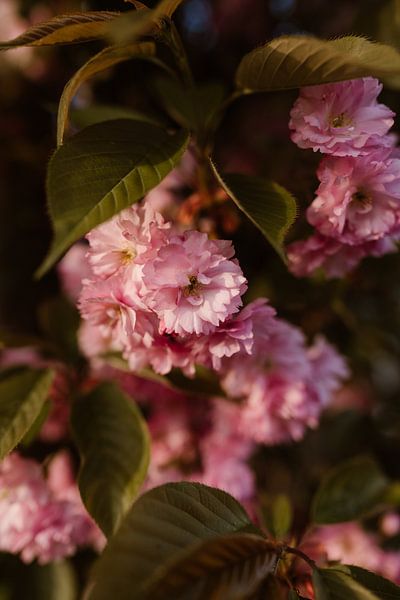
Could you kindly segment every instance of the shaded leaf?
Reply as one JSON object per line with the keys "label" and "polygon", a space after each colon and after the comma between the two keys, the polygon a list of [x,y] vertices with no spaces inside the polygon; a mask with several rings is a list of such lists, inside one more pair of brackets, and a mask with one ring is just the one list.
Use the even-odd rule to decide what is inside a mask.
{"label": "shaded leaf", "polygon": [[363,457],[345,462],[329,472],[323,480],[314,499],[312,511],[313,522],[320,524],[325,524],[349,521],[360,518],[380,501],[388,485],[388,481],[374,460],[367,457]]}
{"label": "shaded leaf", "polygon": [[267,528],[276,539],[282,539],[289,531],[291,527],[293,518],[292,507],[289,498],[284,494],[280,494],[271,499],[267,497],[261,499],[262,514]]}
{"label": "shaded leaf", "polygon": [[45,22],[33,26],[15,39],[5,42],[0,43],[0,50],[6,50],[22,46],[41,46],[73,43],[87,41],[103,37],[107,29],[107,25],[121,13],[106,11],[93,11],[91,12],[74,13],[63,15],[59,15]]}
{"label": "shaded leaf", "polygon": [[163,485],[144,494],[133,506],[115,535],[110,541],[95,567],[93,586],[87,600],[107,600],[111,597],[115,597],[119,600],[141,600],[148,597],[148,593],[157,569],[171,561],[177,560],[182,552],[200,541],[234,533],[258,533],[242,506],[231,496],[220,490],[199,484],[183,482]]}
{"label": "shaded leaf", "polygon": [[79,359],[80,355],[77,338],[77,332],[80,322],[80,317],[77,308],[63,296],[56,296],[48,299],[40,305],[38,315],[39,325],[44,336],[52,346],[53,352],[65,361],[70,362],[75,362]]}
{"label": "shaded leaf", "polygon": [[171,383],[174,388],[194,394],[213,396],[226,396],[220,385],[219,379],[213,371],[197,364],[196,369],[195,377],[186,377],[180,369],[172,369],[170,373],[164,379]]}
{"label": "shaded leaf", "polygon": [[335,567],[335,570],[348,574],[357,582],[374,594],[381,600],[400,600],[400,587],[391,581],[381,576],[360,567],[352,565],[341,565]]}
{"label": "shaded leaf", "polygon": [[315,595],[315,600],[381,600],[380,598],[365,588],[347,574],[335,568],[328,568],[324,569],[314,569],[312,577]]}
{"label": "shaded leaf", "polygon": [[37,272],[37,276],[43,275],[72,243],[87,233],[91,229],[142,198],[147,192],[158,184],[178,163],[186,147],[188,140],[186,132],[171,134],[163,128],[132,120],[114,120],[95,124],[83,130],[69,140],[55,152],[49,164],[47,187],[49,212],[54,226],[54,239],[50,252]]}
{"label": "shaded leaf", "polygon": [[70,117],[72,124],[80,129],[103,121],[121,119],[131,119],[146,122],[156,126],[167,126],[166,120],[163,121],[161,115],[150,113],[144,113],[127,107],[102,104],[95,104],[88,107],[79,109],[72,109],[70,112]]}
{"label": "shaded leaf", "polygon": [[12,373],[0,381],[0,460],[19,443],[37,418],[47,398],[54,375],[52,370],[38,370],[22,369]]}
{"label": "shaded leaf", "polygon": [[235,203],[263,234],[284,261],[285,257],[283,243],[288,231],[294,222],[297,214],[297,207],[295,199],[285,188],[274,182],[258,177],[239,174],[218,174],[216,167],[212,165],[217,178],[222,186]]}
{"label": "shaded leaf", "polygon": [[369,76],[383,79],[392,75],[400,74],[400,54],[393,47],[383,44],[372,42],[362,37],[348,36],[332,40],[324,40],[313,37],[296,35],[279,37],[245,55],[238,68],[236,75],[236,85],[245,92],[268,91],[293,88]]}
{"label": "shaded leaf", "polygon": [[77,71],[64,88],[59,104],[57,126],[57,145],[62,144],[64,133],[67,123],[70,103],[79,87],[92,76],[115,65],[133,58],[143,58],[152,59],[158,62],[155,58],[156,48],[154,42],[144,42],[125,46],[117,46],[107,47],[94,56]]}
{"label": "shaded leaf", "polygon": [[220,84],[214,83],[201,84],[196,87],[187,87],[182,84],[176,79],[159,78],[153,84],[164,106],[171,118],[184,127],[197,132],[201,132],[208,129],[218,108],[219,108],[224,98],[225,93],[224,88]]}
{"label": "shaded leaf", "polygon": [[183,0],[161,0],[154,9],[150,9],[140,4],[135,11],[129,11],[123,14],[113,23],[108,26],[108,37],[116,44],[133,42],[141,36],[152,33],[156,34],[160,29],[163,18],[171,18],[173,14]]}
{"label": "shaded leaf", "polygon": [[196,600],[224,598],[231,600],[242,600],[249,597],[266,578],[268,574],[273,573],[277,563],[277,552],[275,547],[263,537],[250,534],[237,534],[202,541],[194,547],[189,549],[176,563],[160,569],[155,577],[159,579],[151,588],[149,596],[153,600],[171,598],[178,600]]}
{"label": "shaded leaf", "polygon": [[78,482],[82,498],[86,508],[107,536],[111,535],[119,525],[121,519],[130,506],[146,476],[149,457],[149,436],[145,422],[132,400],[125,396],[114,384],[104,383],[88,394],[77,399],[73,405],[71,419],[72,432],[81,456],[81,465]]}

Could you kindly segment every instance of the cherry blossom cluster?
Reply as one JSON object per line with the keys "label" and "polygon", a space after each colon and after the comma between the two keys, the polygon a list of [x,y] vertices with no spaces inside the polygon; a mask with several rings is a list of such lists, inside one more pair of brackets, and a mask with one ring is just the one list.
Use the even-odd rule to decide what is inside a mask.
{"label": "cherry blossom cluster", "polygon": [[307,210],[307,220],[317,231],[306,240],[293,243],[287,248],[291,271],[298,276],[307,276],[322,267],[328,277],[340,277],[352,269],[366,256],[380,256],[395,251],[400,225],[400,155],[395,147],[396,137],[388,132],[394,123],[394,113],[385,105],[378,103],[377,98],[383,86],[374,78],[369,77],[348,81],[302,88],[299,96],[292,109],[289,125],[292,140],[301,148],[310,148],[325,155],[318,168],[317,174],[320,184],[316,192],[316,197]]}
{"label": "cherry blossom cluster", "polygon": [[28,563],[36,559],[43,564],[72,555],[79,546],[92,546],[99,550],[104,546],[105,539],[86,511],[81,501],[78,489],[74,481],[69,453],[63,452],[59,453],[50,461],[46,479],[39,463],[33,460],[24,458],[15,452],[6,457],[0,464],[0,550],[20,555],[23,561]]}
{"label": "cherry blossom cluster", "polygon": [[83,350],[90,357],[103,353],[120,352],[134,373],[150,365],[159,374],[166,374],[174,367],[180,368],[189,376],[194,375],[196,365],[202,365],[217,372],[224,392],[231,399],[239,400],[235,427],[250,439],[258,443],[274,444],[303,437],[306,427],[316,427],[321,412],[347,375],[344,360],[321,338],[308,349],[303,335],[297,328],[276,317],[275,311],[265,299],[259,299],[240,310],[246,282],[229,241],[208,239],[206,234],[191,230],[177,235],[173,227],[146,203],[123,211],[88,234],[89,248],[87,256],[93,274],[84,280],[78,304],[84,321],[80,337]]}

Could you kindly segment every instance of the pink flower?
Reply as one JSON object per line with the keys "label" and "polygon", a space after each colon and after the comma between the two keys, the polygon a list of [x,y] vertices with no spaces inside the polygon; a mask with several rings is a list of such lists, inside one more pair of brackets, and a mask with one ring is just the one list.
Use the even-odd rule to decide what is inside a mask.
{"label": "pink flower", "polygon": [[400,574],[400,552],[385,552],[378,544],[378,537],[366,532],[357,522],[345,523],[320,527],[313,530],[305,537],[300,549],[323,566],[329,561],[340,562],[344,564],[354,564],[375,572],[398,582]]}
{"label": "pink flower", "polygon": [[289,261],[289,269],[296,277],[304,277],[312,275],[319,269],[323,270],[327,278],[337,278],[342,277],[358,266],[361,260],[368,256],[380,256],[397,251],[396,241],[392,235],[383,237],[380,240],[353,245],[343,243],[334,238],[326,237],[317,232],[305,240],[294,242],[287,247],[287,253]]}
{"label": "pink flower", "polygon": [[112,218],[94,229],[86,236],[90,245],[88,259],[95,275],[102,278],[106,278],[133,265],[143,259],[145,254],[148,259],[151,253],[155,251],[163,240],[165,230],[171,226],[165,223],[160,213],[155,212],[149,203],[135,205],[122,211]]}
{"label": "pink flower", "polygon": [[314,389],[320,404],[324,407],[328,405],[337,391],[342,387],[343,381],[349,377],[350,373],[346,362],[342,356],[336,351],[334,347],[327,342],[325,338],[318,335],[313,344],[308,350],[307,354],[310,361],[312,373],[311,374],[311,387]]}
{"label": "pink flower", "polygon": [[400,218],[400,159],[390,157],[388,150],[379,150],[362,157],[354,158],[343,158],[327,157],[322,160],[317,173],[320,183],[316,197],[308,209],[307,214],[308,221],[317,228],[320,233],[348,244],[357,245],[364,242],[377,240],[392,232],[399,226]]}
{"label": "pink flower", "polygon": [[358,156],[368,154],[374,146],[392,146],[392,140],[385,135],[393,125],[394,113],[386,106],[377,102],[377,98],[383,87],[376,79],[370,77],[360,79],[307,87],[301,89],[300,94],[292,109],[289,125],[292,141],[302,148],[311,148],[316,151],[337,156]]}
{"label": "pink flower", "polygon": [[193,333],[208,333],[236,312],[242,303],[241,296],[246,289],[246,281],[237,262],[231,259],[234,253],[231,243],[223,240],[209,240],[206,234],[195,231],[187,231],[183,235],[171,237],[168,245],[161,247],[156,258],[145,265],[143,271],[143,281],[150,294],[145,298],[150,308],[160,317],[160,332],[175,333],[182,335]]}
{"label": "pink flower", "polygon": [[76,489],[75,497],[65,495],[65,478],[62,486],[64,492],[60,495],[48,485],[38,464],[31,460],[21,458],[18,454],[14,453],[4,459],[0,465],[0,550],[20,554],[23,561],[30,562],[35,559],[42,564],[71,555],[79,545],[92,544],[97,529],[83,507]]}
{"label": "pink flower", "polygon": [[91,277],[92,275],[91,269],[86,257],[88,247],[86,243],[78,242],[71,247],[60,262],[57,269],[61,282],[61,287],[68,298],[75,303],[80,295],[83,280]]}
{"label": "pink flower", "polygon": [[109,349],[122,350],[129,346],[131,336],[135,330],[136,320],[136,309],[138,305],[138,298],[133,285],[128,285],[128,282],[121,277],[114,277],[107,280],[90,281],[86,280],[78,304],[82,317],[98,330],[99,335],[111,345]]}

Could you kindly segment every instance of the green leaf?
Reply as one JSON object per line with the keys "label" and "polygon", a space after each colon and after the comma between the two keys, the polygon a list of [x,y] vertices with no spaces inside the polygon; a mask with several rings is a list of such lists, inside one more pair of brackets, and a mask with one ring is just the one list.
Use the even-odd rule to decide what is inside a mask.
{"label": "green leaf", "polygon": [[15,39],[5,42],[0,43],[0,50],[6,50],[22,46],[43,46],[81,42],[100,38],[104,36],[109,23],[121,14],[117,12],[103,11],[93,11],[89,12],[74,13],[63,15],[59,15],[45,22],[40,23],[31,27],[26,31]]}
{"label": "green leaf", "polygon": [[44,370],[36,371],[28,369],[24,369],[12,373],[0,381],[0,460],[17,445],[28,431],[38,416],[48,396],[49,390],[55,373],[50,370]]}
{"label": "green leaf", "polygon": [[43,566],[35,565],[30,565],[30,576],[28,580],[25,592],[30,599],[45,600],[78,600],[78,587],[74,570],[70,564],[66,561],[57,561]]}
{"label": "green leaf", "polygon": [[80,352],[78,347],[77,332],[80,322],[80,317],[77,308],[63,296],[56,296],[48,299],[41,304],[38,311],[38,319],[41,330],[46,339],[52,347],[53,351],[62,359],[67,362],[71,362],[75,363],[80,357]]}
{"label": "green leaf", "polygon": [[197,364],[195,376],[193,378],[185,376],[180,369],[172,369],[170,373],[164,377],[166,380],[171,383],[174,388],[193,394],[211,396],[226,396],[220,385],[219,380],[214,371]]}
{"label": "green leaf", "polygon": [[266,497],[265,501],[262,498],[262,512],[268,529],[276,539],[282,539],[290,530],[293,518],[292,507],[289,498],[284,494],[280,494],[271,500]]}
{"label": "green leaf", "polygon": [[263,234],[279,255],[285,261],[283,243],[288,231],[296,219],[297,207],[294,197],[284,188],[276,183],[257,177],[240,174],[219,174],[214,164],[211,165],[219,182],[236,204]]}
{"label": "green leaf", "polygon": [[315,600],[383,600],[358,583],[349,575],[336,568],[328,568],[326,569],[314,569],[312,577],[315,595]]}
{"label": "green leaf", "polygon": [[53,244],[48,255],[37,272],[37,276],[43,275],[72,243],[84,235],[91,229],[142,198],[147,192],[158,184],[178,163],[188,143],[187,133],[182,131],[172,134],[165,129],[142,122],[131,120],[112,120],[92,125],[71,138],[55,152],[49,163],[47,189],[49,210],[55,233]]}
{"label": "green leaf", "polygon": [[226,598],[230,600],[242,600],[250,597],[269,574],[273,573],[277,564],[277,551],[275,546],[262,537],[250,534],[237,534],[213,539],[204,540],[189,550],[173,564],[159,569],[159,573],[155,575],[156,583],[152,585],[149,596],[153,600],[163,600],[170,597],[176,600],[202,600],[206,598]]}
{"label": "green leaf", "polygon": [[72,124],[80,129],[88,126],[108,120],[125,119],[132,119],[136,121],[142,121],[159,127],[168,125],[167,119],[163,120],[160,115],[151,113],[145,113],[122,106],[109,105],[105,104],[95,104],[88,107],[70,110],[70,117]]}
{"label": "green leaf", "polygon": [[122,46],[115,46],[107,47],[94,56],[77,71],[64,88],[59,104],[57,126],[57,145],[62,144],[65,130],[68,118],[69,106],[80,85],[96,74],[120,63],[135,58],[142,58],[155,61],[157,64],[161,62],[155,59],[156,49],[154,42],[144,42]]}
{"label": "green leaf", "polygon": [[186,87],[176,79],[166,78],[158,78],[153,84],[165,108],[172,119],[185,128],[197,132],[201,133],[209,128],[216,113],[223,101],[225,93],[224,88],[220,84],[214,83],[201,84],[196,87]]}
{"label": "green leaf", "polygon": [[242,506],[231,496],[220,490],[199,484],[183,482],[163,485],[144,494],[133,506],[115,535],[110,541],[95,567],[93,584],[87,600],[108,600],[113,597],[123,600],[143,600],[148,597],[149,590],[158,568],[178,559],[182,552],[201,541],[235,533],[258,533]]}
{"label": "green leaf", "polygon": [[380,501],[388,485],[388,481],[374,460],[367,457],[362,457],[345,462],[329,472],[323,480],[314,499],[312,511],[313,522],[320,524],[329,524],[354,520],[363,516]]}
{"label": "green leaf", "polygon": [[400,587],[395,584],[391,581],[381,576],[360,567],[352,565],[341,565],[335,567],[335,570],[348,574],[358,583],[376,595],[379,600],[400,600]]}
{"label": "green leaf", "polygon": [[348,36],[332,40],[324,40],[313,37],[296,35],[279,37],[245,55],[238,68],[236,75],[236,85],[246,93],[287,89],[370,76],[382,79],[392,75],[400,74],[400,53],[389,45],[372,42],[362,37]]}
{"label": "green leaf", "polygon": [[288,596],[288,600],[301,600],[301,597],[299,595],[294,589],[290,590]]}
{"label": "green leaf", "polygon": [[149,34],[157,34],[160,30],[162,24],[162,20],[166,18],[171,18],[173,14],[183,0],[161,0],[154,9],[150,9],[141,4],[139,5],[137,10],[129,11],[123,14],[113,23],[109,25],[107,33],[108,37],[114,43],[120,44],[133,42],[141,36]]}
{"label": "green leaf", "polygon": [[118,526],[122,518],[131,505],[146,475],[149,458],[149,436],[145,422],[132,400],[127,397],[112,383],[104,383],[88,394],[77,399],[73,405],[71,419],[72,432],[81,456],[81,467],[78,480],[79,487],[84,504],[89,512],[107,536],[111,535]]}

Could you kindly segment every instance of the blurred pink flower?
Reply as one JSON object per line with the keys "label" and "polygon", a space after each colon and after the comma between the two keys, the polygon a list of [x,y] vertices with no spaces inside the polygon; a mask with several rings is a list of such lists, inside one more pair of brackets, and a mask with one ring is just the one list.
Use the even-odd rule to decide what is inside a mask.
{"label": "blurred pink flower", "polygon": [[382,89],[382,85],[375,78],[365,78],[302,88],[300,94],[291,111],[289,125],[292,141],[302,148],[311,148],[316,151],[337,156],[356,156],[368,154],[374,146],[392,146],[391,138],[385,135],[393,125],[393,118],[395,114],[386,106],[377,102],[377,98]]}
{"label": "blurred pink flower", "polygon": [[83,280],[92,277],[92,272],[86,256],[88,248],[87,244],[79,242],[72,246],[59,263],[57,268],[60,279],[62,289],[66,295],[72,302],[76,303],[81,292]]}
{"label": "blurred pink flower", "polygon": [[[52,486],[57,479],[57,485],[53,489],[44,479],[41,467],[34,461],[20,457],[16,452],[5,458],[0,465],[0,510],[2,517],[0,521],[0,550],[20,554],[23,562],[30,562],[36,558],[41,565],[73,554],[78,546],[92,544],[99,536],[97,528],[83,507],[77,491],[74,496],[66,491],[73,483],[66,484],[65,476],[58,479],[52,475]],[[60,464],[57,458],[57,464],[49,467],[50,471],[56,468],[65,469],[65,464]]]}
{"label": "blurred pink flower", "polygon": [[368,256],[376,257],[397,251],[396,239],[391,235],[386,236],[376,241],[362,243],[358,245],[352,245],[340,242],[336,239],[324,236],[317,232],[308,238],[291,243],[287,248],[287,252],[289,263],[289,269],[296,277],[304,277],[312,275],[319,269],[323,270],[327,278],[340,278],[358,266],[361,260]]}
{"label": "blurred pink flower", "polygon": [[322,160],[317,172],[320,183],[316,197],[306,212],[308,221],[317,228],[320,233],[347,244],[358,245],[364,242],[377,240],[397,229],[400,222],[400,159],[389,157],[389,151],[385,149],[373,152],[366,156],[355,158],[343,158],[327,157]]}

